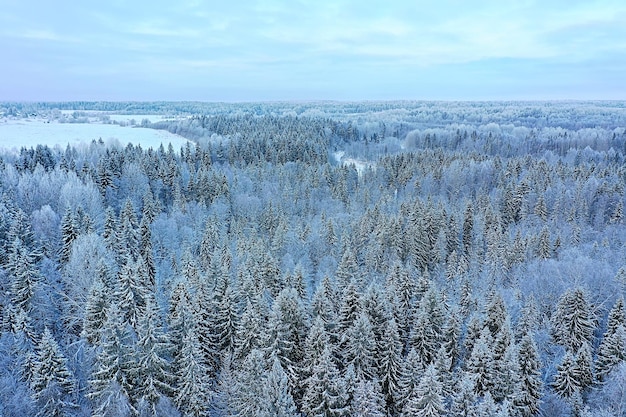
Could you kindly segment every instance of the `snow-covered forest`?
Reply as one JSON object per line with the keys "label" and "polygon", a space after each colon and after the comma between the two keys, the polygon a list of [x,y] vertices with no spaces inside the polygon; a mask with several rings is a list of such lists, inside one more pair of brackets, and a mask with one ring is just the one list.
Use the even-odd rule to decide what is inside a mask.
{"label": "snow-covered forest", "polygon": [[283,416],[392,416],[626,416],[626,311],[623,297],[626,286],[626,102],[411,102],[222,104],[218,103],[75,103],[0,103],[0,113],[12,117],[47,115],[63,110],[176,115],[176,119],[141,123],[142,128],[163,129],[191,140],[184,148],[111,145],[96,139],[86,146],[61,148],[42,145],[0,155],[0,416]]}

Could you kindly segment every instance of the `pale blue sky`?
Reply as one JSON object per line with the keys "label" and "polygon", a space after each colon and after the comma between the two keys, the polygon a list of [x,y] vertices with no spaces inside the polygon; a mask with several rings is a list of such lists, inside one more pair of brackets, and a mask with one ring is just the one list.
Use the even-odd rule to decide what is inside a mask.
{"label": "pale blue sky", "polygon": [[200,100],[205,101],[415,99],[626,99],[626,0],[529,0],[439,1],[266,0],[86,1],[0,0],[0,100]]}

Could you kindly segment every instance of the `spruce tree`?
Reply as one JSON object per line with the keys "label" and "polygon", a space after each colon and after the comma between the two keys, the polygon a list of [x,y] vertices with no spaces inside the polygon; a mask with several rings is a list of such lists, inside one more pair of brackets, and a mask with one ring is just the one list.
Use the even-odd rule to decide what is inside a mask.
{"label": "spruce tree", "polygon": [[379,385],[376,381],[364,381],[359,381],[354,389],[353,398],[351,404],[351,417],[383,417],[387,416],[385,409],[385,401]]}
{"label": "spruce tree", "polygon": [[259,417],[297,417],[298,415],[289,387],[287,375],[284,371],[278,358],[274,357],[271,368],[262,384],[262,396],[259,400],[260,404]]}
{"label": "spruce tree", "polygon": [[387,409],[398,411],[396,405],[397,400],[400,396],[401,391],[402,373],[403,360],[402,353],[403,348],[401,342],[395,318],[391,318],[388,323],[387,330],[383,336],[382,346],[383,346],[379,368],[381,380],[382,390],[386,403]]}
{"label": "spruce tree", "polygon": [[195,325],[190,325],[186,330],[183,336],[181,350],[176,362],[176,391],[174,401],[185,417],[198,417],[205,416],[208,410],[209,402],[211,394],[207,370],[204,364],[202,350],[195,329]]}
{"label": "spruce tree", "polygon": [[302,410],[310,417],[341,417],[349,415],[349,404],[347,404],[346,386],[343,383],[333,359],[330,349],[326,347],[313,367],[311,375],[307,381]]}
{"label": "spruce tree", "polygon": [[66,359],[48,328],[45,329],[37,348],[37,356],[34,366],[31,384],[34,399],[36,403],[38,416],[53,417],[59,417],[69,415],[76,406],[72,398],[75,393],[76,383],[68,367]]}
{"label": "spruce tree", "polygon": [[610,335],[604,337],[598,351],[596,362],[597,375],[599,379],[603,379],[618,365],[626,360],[626,330],[623,325],[619,325]]}
{"label": "spruce tree", "polygon": [[559,300],[557,304],[556,309],[551,319],[552,323],[552,334],[555,342],[573,351],[577,351],[584,342],[590,343],[595,329],[595,320],[590,303],[588,302],[586,293],[582,289],[578,288],[574,290],[568,290]]}
{"label": "spruce tree", "polygon": [[442,395],[442,387],[436,367],[432,363],[426,369],[417,386],[409,397],[403,409],[403,416],[432,417],[444,416],[446,412]]}
{"label": "spruce tree", "polygon": [[173,395],[174,376],[171,372],[168,358],[171,347],[168,339],[162,327],[156,302],[152,296],[146,298],[146,307],[140,321],[140,325],[137,332],[137,341],[134,354],[134,361],[136,365],[131,371],[133,379],[133,384],[136,388],[135,400],[145,402],[154,415],[157,407],[162,398]]}
{"label": "spruce tree", "polygon": [[519,369],[519,388],[513,403],[516,408],[522,417],[530,417],[536,415],[539,410],[540,401],[542,393],[541,365],[538,351],[534,341],[531,335],[528,334],[522,338],[519,347],[518,359]]}

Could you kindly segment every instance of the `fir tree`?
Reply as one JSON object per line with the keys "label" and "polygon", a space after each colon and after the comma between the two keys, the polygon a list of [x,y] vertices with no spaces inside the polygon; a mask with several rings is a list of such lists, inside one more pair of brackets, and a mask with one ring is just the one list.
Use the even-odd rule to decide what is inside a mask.
{"label": "fir tree", "polygon": [[37,357],[34,366],[31,384],[34,399],[38,408],[37,416],[44,416],[59,417],[69,415],[76,406],[73,401],[72,395],[75,394],[76,383],[68,368],[67,361],[49,330],[46,327],[37,348]]}
{"label": "fir tree", "polygon": [[538,414],[542,390],[541,367],[539,355],[534,341],[531,335],[528,334],[522,338],[519,347],[518,359],[519,369],[519,378],[520,382],[517,394],[513,402],[515,407],[522,417],[530,417]]}
{"label": "fir tree", "polygon": [[403,409],[403,416],[433,417],[445,415],[445,409],[442,394],[442,387],[436,367],[433,365],[429,365],[421,378],[419,385],[415,388],[413,392],[409,397]]}
{"label": "fir tree", "polygon": [[347,404],[346,387],[342,384],[339,372],[334,363],[330,349],[327,346],[313,367],[311,376],[307,380],[302,409],[309,417],[340,417],[349,415],[349,404]]}
{"label": "fir tree", "polygon": [[180,354],[176,361],[177,368],[176,377],[177,381],[174,401],[185,417],[198,417],[206,415],[211,395],[209,382],[207,376],[207,370],[203,362],[203,357],[200,344],[195,329],[195,325],[188,328],[183,337]]}
{"label": "fir tree", "polygon": [[552,332],[555,342],[566,347],[576,352],[584,342],[590,343],[595,329],[595,320],[585,292],[579,288],[572,291],[568,290],[559,300],[552,318]]}
{"label": "fir tree", "polygon": [[156,415],[156,409],[159,403],[164,397],[172,395],[174,378],[170,370],[170,364],[167,358],[171,349],[169,341],[162,327],[157,306],[153,297],[147,297],[146,302],[146,308],[141,318],[137,334],[138,338],[135,348],[134,359],[136,367],[132,369],[133,384],[136,388],[135,400],[145,401],[149,409]]}
{"label": "fir tree", "polygon": [[259,400],[260,404],[259,417],[297,417],[298,415],[294,402],[289,390],[287,374],[284,371],[278,358],[274,357],[271,369],[263,383],[263,387],[262,396]]}

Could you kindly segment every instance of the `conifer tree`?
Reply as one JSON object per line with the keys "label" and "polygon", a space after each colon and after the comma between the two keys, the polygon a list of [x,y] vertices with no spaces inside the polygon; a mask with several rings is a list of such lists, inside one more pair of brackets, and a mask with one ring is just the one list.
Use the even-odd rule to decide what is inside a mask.
{"label": "conifer tree", "polygon": [[493,344],[491,334],[488,328],[484,328],[474,346],[466,365],[467,371],[471,373],[475,376],[475,389],[477,395],[483,395],[493,389],[494,378],[493,363],[493,353],[490,346]]}
{"label": "conifer tree", "polygon": [[54,417],[68,416],[72,409],[76,407],[72,397],[76,388],[76,384],[67,364],[67,360],[47,327],[45,329],[37,348],[37,357],[34,366],[31,384],[34,399],[38,408],[37,416]]}
{"label": "conifer tree", "polygon": [[123,322],[122,314],[117,303],[112,303],[107,312],[107,319],[102,329],[101,346],[96,359],[95,368],[89,381],[91,387],[88,397],[93,400],[95,416],[113,416],[117,413],[124,415],[135,411],[131,403],[131,396],[134,389],[131,378],[131,361],[132,355],[128,325]]}
{"label": "conifer tree", "polygon": [[416,390],[420,382],[420,376],[424,373],[425,366],[418,353],[412,348],[404,359],[402,370],[402,374],[400,382],[400,389],[398,397],[395,400],[396,405],[399,409],[403,409],[412,393]]}
{"label": "conifer tree", "polygon": [[195,330],[195,326],[190,326],[183,336],[181,352],[176,362],[177,368],[176,377],[177,381],[174,401],[185,417],[200,417],[206,415],[208,408],[211,395],[207,370],[203,362],[203,357],[200,344]]}
{"label": "conifer tree", "polygon": [[385,402],[379,386],[376,381],[364,381],[359,381],[354,389],[353,398],[351,404],[351,417],[385,417],[387,414],[385,410]]}
{"label": "conifer tree", "polygon": [[73,243],[79,235],[79,228],[77,224],[77,221],[70,207],[68,206],[63,216],[61,223],[61,228],[62,246],[60,254],[60,262],[65,265],[69,260]]}
{"label": "conifer tree", "polygon": [[284,371],[278,358],[274,357],[270,371],[262,384],[263,388],[262,392],[262,396],[259,400],[260,404],[260,408],[258,416],[275,417],[297,417],[298,415],[292,396],[290,393],[287,375]]}
{"label": "conifer tree", "polygon": [[477,398],[475,392],[474,376],[468,372],[463,372],[456,385],[450,407],[450,415],[457,417],[476,417],[476,408]]}
{"label": "conifer tree", "polygon": [[395,318],[392,317],[388,322],[387,329],[383,336],[381,358],[379,368],[381,380],[382,390],[386,403],[387,409],[397,411],[396,402],[401,394],[402,370],[403,361],[402,352],[403,348],[401,342]]}
{"label": "conifer tree", "polygon": [[442,387],[436,367],[432,363],[426,369],[418,385],[408,399],[403,410],[403,416],[433,417],[444,416],[446,412],[442,395]]}
{"label": "conifer tree", "polygon": [[626,360],[626,330],[623,325],[619,325],[611,334],[605,336],[598,350],[596,365],[597,374],[598,378],[603,379],[618,365]]}
{"label": "conifer tree", "polygon": [[106,321],[106,315],[111,295],[98,275],[92,285],[85,308],[85,315],[83,321],[83,329],[81,335],[93,346],[98,346],[100,343],[100,332]]}
{"label": "conifer tree", "polygon": [[518,359],[519,369],[519,376],[520,382],[517,394],[513,402],[514,406],[523,417],[530,417],[536,415],[539,410],[539,406],[542,393],[541,365],[538,351],[534,341],[531,335],[528,334],[522,338],[519,347]]}
{"label": "conifer tree", "polygon": [[569,290],[561,296],[557,304],[556,309],[551,319],[552,323],[552,334],[555,342],[573,351],[577,351],[584,342],[590,343],[595,329],[595,321],[590,304],[587,300],[587,295],[582,289],[578,288],[574,290]]}
{"label": "conifer tree", "polygon": [[565,355],[561,363],[557,367],[557,372],[554,377],[552,385],[556,393],[562,397],[567,398],[571,397],[574,393],[579,392],[582,388],[577,373],[575,358],[568,350]]}
{"label": "conifer tree", "polygon": [[40,279],[39,271],[37,270],[34,253],[25,246],[20,238],[16,237],[12,242],[9,249],[8,261],[5,267],[9,274],[11,285],[11,301],[16,308],[24,310],[27,313],[31,312],[33,306],[31,303]]}
{"label": "conifer tree", "polygon": [[170,343],[162,327],[156,302],[152,296],[146,298],[146,307],[141,319],[137,334],[138,339],[135,348],[134,359],[136,367],[132,369],[132,375],[136,389],[135,401],[145,401],[152,413],[156,415],[156,407],[162,399],[173,394],[174,377],[170,370],[170,364],[167,359],[170,349]]}
{"label": "conifer tree", "polygon": [[362,311],[356,319],[353,325],[344,334],[345,350],[341,353],[346,365],[352,365],[357,378],[361,379],[370,380],[376,375],[375,350],[375,339],[372,327],[367,315]]}
{"label": "conifer tree", "polygon": [[313,367],[311,376],[307,380],[302,409],[309,417],[340,417],[349,415],[349,404],[347,404],[346,386],[343,383],[333,359],[330,349],[326,347]]}

